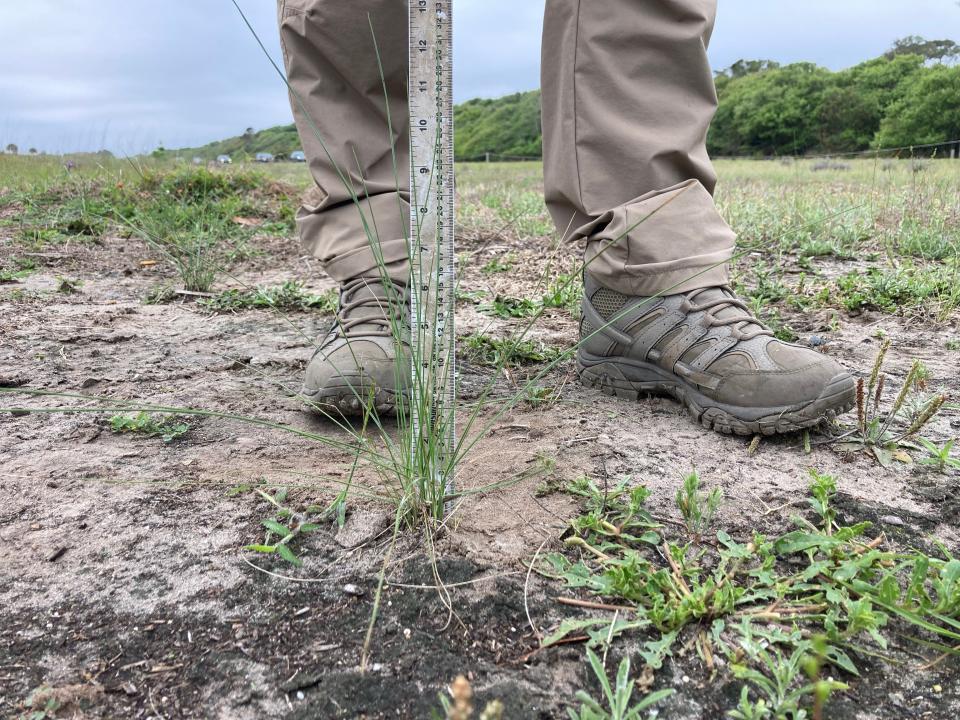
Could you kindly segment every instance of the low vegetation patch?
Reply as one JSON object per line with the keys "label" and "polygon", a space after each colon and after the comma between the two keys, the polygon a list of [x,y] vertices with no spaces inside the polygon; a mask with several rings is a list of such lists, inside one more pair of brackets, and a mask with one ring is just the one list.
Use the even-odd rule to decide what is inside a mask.
{"label": "low vegetation patch", "polygon": [[177,421],[176,417],[166,416],[154,416],[146,412],[140,412],[135,415],[128,415],[118,414],[111,417],[109,421],[111,430],[115,433],[122,434],[128,433],[141,435],[145,437],[161,437],[165,443],[169,443],[185,435],[190,429],[190,425]]}
{"label": "low vegetation patch", "polygon": [[245,550],[266,555],[276,555],[293,566],[299,567],[303,564],[295,550],[295,544],[308,535],[321,529],[323,520],[332,515],[336,517],[339,526],[343,527],[345,515],[345,494],[341,494],[329,507],[309,506],[302,512],[295,511],[288,502],[286,488],[279,488],[272,495],[260,489],[255,489],[256,493],[270,504],[271,516],[260,520],[265,532],[264,541],[245,546]]}
{"label": "low vegetation patch", "polygon": [[[525,319],[537,317],[547,309],[562,309],[573,315],[579,315],[582,295],[582,282],[567,275],[560,275],[546,287],[542,296],[536,299],[522,298],[505,295],[497,295],[488,301],[481,301],[478,306],[478,311],[491,316],[506,319]],[[466,296],[462,299],[472,299]]]}
{"label": "low vegetation patch", "polygon": [[30,248],[40,250],[49,245],[71,242],[99,242],[110,233],[138,236],[177,269],[184,290],[207,293],[223,270],[253,254],[249,241],[255,232],[293,233],[294,225],[294,190],[255,172],[245,171],[215,172],[202,168],[189,167],[170,170],[141,168],[132,178],[126,173],[112,180],[79,177],[58,185],[23,194],[22,200],[26,209],[20,218],[20,241]]}
{"label": "low vegetation patch", "polygon": [[955,262],[947,266],[923,267],[907,264],[892,268],[872,268],[865,272],[851,272],[836,280],[836,301],[849,311],[856,311],[864,309],[876,309],[889,312],[918,307],[932,301],[935,307],[934,314],[940,317],[945,317],[960,305],[960,290],[956,283],[960,278],[959,265]]}
{"label": "low vegetation patch", "polygon": [[859,658],[885,659],[902,636],[945,655],[955,655],[960,633],[960,561],[940,544],[936,556],[914,549],[898,551],[885,548],[885,537],[866,522],[842,525],[833,504],[837,491],[835,478],[813,471],[807,516],[793,516],[794,530],[772,537],[757,533],[739,540],[720,529],[709,539],[705,532],[718,496],[700,491],[697,475],[690,475],[677,499],[688,527],[683,535],[668,531],[644,509],[649,490],[623,482],[606,489],[583,477],[567,489],[584,501],[584,512],[572,521],[565,543],[573,553],[551,553],[539,567],[540,572],[612,605],[614,616],[567,620],[543,642],[546,646],[580,637],[591,648],[606,647],[617,636],[629,633],[645,636],[639,654],[654,672],[681,644],[693,645],[711,674],[727,673],[744,683],[738,704],[729,715],[738,719],[821,717],[830,694],[844,691],[845,684],[828,676],[859,676]]}
{"label": "low vegetation patch", "polygon": [[0,264],[0,284],[7,283],[15,283],[28,276],[36,270],[36,265],[34,261],[28,258],[11,257],[8,261]]}
{"label": "low vegetation patch", "polygon": [[[946,402],[946,395],[928,392],[926,367],[916,359],[890,403],[886,402],[887,376],[882,369],[891,342],[885,341],[877,355],[869,379],[859,378],[857,384],[857,424],[853,429],[841,435],[837,448],[846,451],[863,451],[872,454],[880,464],[886,467],[897,461],[911,463],[912,458],[908,451],[926,448],[929,454],[933,445],[919,435],[941,410]],[[952,442],[943,449],[938,449],[932,456],[940,459],[940,452],[946,453],[944,459],[937,463],[941,470],[948,465]],[[921,445],[916,445],[915,440],[919,440]]]}
{"label": "low vegetation patch", "polygon": [[535,340],[523,339],[505,339],[495,338],[485,334],[473,334],[462,339],[464,354],[468,360],[479,365],[496,368],[510,367],[515,368],[527,365],[554,361],[564,352],[557,348],[553,348]]}
{"label": "low vegetation patch", "polygon": [[248,289],[232,289],[226,290],[212,297],[199,300],[198,305],[216,312],[227,312],[254,309],[275,309],[287,312],[313,310],[329,313],[335,312],[337,307],[337,291],[331,291],[321,294],[314,294],[307,291],[300,282],[290,280],[276,286],[265,286]]}

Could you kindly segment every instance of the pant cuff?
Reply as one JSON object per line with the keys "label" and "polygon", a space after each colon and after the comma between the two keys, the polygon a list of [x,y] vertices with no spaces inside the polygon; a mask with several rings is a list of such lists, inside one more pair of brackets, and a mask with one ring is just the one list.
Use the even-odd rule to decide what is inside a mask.
{"label": "pant cuff", "polygon": [[340,282],[360,277],[380,277],[385,273],[393,280],[406,284],[409,279],[408,246],[406,239],[401,238],[392,240],[379,242],[376,248],[370,244],[344,253],[323,263],[324,269],[330,277]]}
{"label": "pant cuff", "polygon": [[361,199],[358,206],[352,203],[336,207],[329,207],[304,205],[298,214],[297,221],[303,246],[315,257],[319,259],[328,275],[339,282],[359,277],[380,277],[385,270],[391,279],[405,283],[409,280],[408,245],[407,241],[409,210],[408,202],[401,198],[400,202],[394,192]]}
{"label": "pant cuff", "polygon": [[587,271],[603,285],[626,294],[647,296],[659,293],[669,294],[729,283],[727,263],[735,249],[735,235],[716,210],[712,196],[698,181],[690,180],[658,192],[650,193],[604,213],[575,231],[574,236],[587,238],[586,257]]}
{"label": "pant cuff", "polygon": [[[675,263],[664,263],[667,267],[660,269],[654,269],[649,267],[624,269],[624,271],[611,274],[607,271],[596,272],[589,262],[585,270],[602,285],[625,295],[648,297],[655,295],[666,295],[682,293],[701,288],[728,285],[730,281],[728,261],[733,252],[724,252],[710,256],[700,256],[688,259],[679,265]],[[708,257],[709,261],[702,264],[695,264]]]}

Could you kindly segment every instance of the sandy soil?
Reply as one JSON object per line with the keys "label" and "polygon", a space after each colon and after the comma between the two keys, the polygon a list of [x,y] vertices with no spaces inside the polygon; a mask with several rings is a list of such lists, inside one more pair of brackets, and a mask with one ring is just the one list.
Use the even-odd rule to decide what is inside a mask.
{"label": "sandy soil", "polygon": [[[444,685],[458,673],[469,674],[480,699],[503,698],[510,718],[561,718],[576,689],[589,684],[579,647],[536,651],[539,636],[575,612],[554,600],[568,591],[527,572],[526,565],[538,550],[554,548],[576,504],[564,494],[538,492],[542,474],[462,503],[437,547],[439,575],[451,588],[444,604],[420,537],[402,535],[389,563],[383,607],[373,635],[371,670],[361,675],[358,666],[379,572],[391,537],[385,509],[360,501],[352,505],[343,531],[332,524],[306,542],[302,570],[246,554],[241,547],[258,539],[267,504],[252,493],[229,493],[241,484],[289,485],[292,499],[305,503],[331,499],[330,481],[347,476],[351,459],[306,438],[217,418],[191,418],[189,434],[170,443],[111,432],[107,414],[3,415],[0,425],[0,716],[17,717],[31,691],[45,685],[60,701],[59,717],[198,717],[227,718],[428,717]],[[163,265],[140,267],[151,252],[134,239],[108,238],[100,245],[81,245],[36,256],[42,269],[16,285],[0,286],[0,385],[94,394],[251,415],[336,436],[338,430],[305,414],[292,396],[315,337],[328,319],[305,313],[290,316],[297,328],[266,310],[212,315],[187,298],[164,305],[143,304],[148,289],[172,277]],[[628,404],[579,387],[566,364],[544,383],[563,386],[561,401],[548,409],[518,408],[497,421],[466,462],[457,480],[466,489],[518,477],[545,456],[557,460],[552,479],[629,477],[652,488],[652,510],[666,522],[677,521],[673,497],[679,478],[695,466],[708,487],[721,486],[727,497],[720,521],[735,538],[786,528],[790,508],[802,506],[810,467],[838,475],[845,519],[877,521],[897,546],[934,536],[959,549],[957,480],[910,464],[884,469],[863,454],[848,455],[822,445],[805,455],[798,437],[764,440],[752,456],[746,440],[706,432],[666,398]],[[804,336],[825,336],[825,350],[856,372],[868,369],[882,332],[894,341],[888,364],[893,380],[901,379],[915,356],[924,359],[934,385],[960,396],[957,355],[942,352],[949,328],[883,315],[844,316],[834,333],[825,314],[787,318]],[[955,717],[960,690],[953,666],[909,674],[877,664],[831,707],[836,718]],[[717,718],[735,703],[736,686],[711,680],[692,648],[661,670],[656,684],[680,690],[662,709],[661,718]],[[523,294],[548,248],[516,244],[517,271],[483,276],[478,269],[507,246],[465,237],[463,288]],[[241,280],[253,284],[297,278],[318,292],[332,286],[289,240],[258,239],[264,255],[245,267]],[[575,336],[575,322],[557,310],[535,332],[544,341],[561,346]],[[458,319],[462,333],[501,326],[464,301]],[[928,435],[943,439],[960,431],[957,415],[943,414]],[[482,386],[487,371],[464,366],[464,387]],[[58,276],[82,280],[77,294],[57,293]],[[0,228],[0,255],[19,253]],[[44,403],[4,395],[2,405]]]}

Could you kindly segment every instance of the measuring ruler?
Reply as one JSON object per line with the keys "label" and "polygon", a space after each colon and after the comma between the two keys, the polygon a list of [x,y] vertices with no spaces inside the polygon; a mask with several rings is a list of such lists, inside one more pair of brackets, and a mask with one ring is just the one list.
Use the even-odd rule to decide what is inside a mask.
{"label": "measuring ruler", "polygon": [[452,13],[452,0],[409,0],[409,97],[411,164],[411,223],[410,246],[411,278],[411,343],[413,383],[411,401],[412,452],[422,483],[429,483],[433,499],[447,497],[453,489],[453,455],[455,448],[455,345],[454,320],[455,292]]}

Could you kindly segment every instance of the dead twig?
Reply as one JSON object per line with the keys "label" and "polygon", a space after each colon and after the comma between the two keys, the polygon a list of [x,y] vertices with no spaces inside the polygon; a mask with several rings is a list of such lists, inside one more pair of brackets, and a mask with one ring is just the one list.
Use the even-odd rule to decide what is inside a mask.
{"label": "dead twig", "polygon": [[586,642],[590,640],[589,635],[581,635],[579,636],[565,637],[547,645],[543,645],[517,658],[515,662],[522,663],[528,662],[530,658],[542,651],[554,647],[570,644],[576,644]]}
{"label": "dead twig", "polygon": [[681,569],[673,558],[670,552],[669,544],[666,541],[662,544],[666,559],[670,565],[675,579],[680,588],[687,597],[691,596],[691,590],[683,578]]}
{"label": "dead twig", "polygon": [[528,623],[537,639],[542,642],[542,634],[533,622],[529,607],[528,599],[529,595],[529,585],[532,573],[537,561],[539,554],[550,540],[544,540],[535,553],[532,561],[528,567],[524,585],[524,607]]}
{"label": "dead twig", "polygon": [[558,597],[555,601],[561,604],[571,606],[588,609],[615,611],[625,611],[633,612],[637,609],[629,606],[609,604],[573,598]]}

